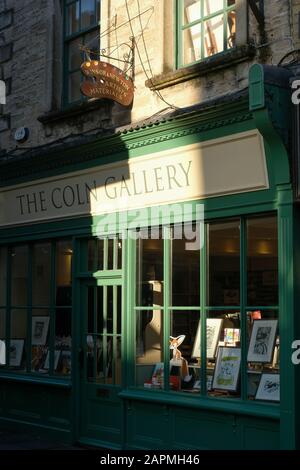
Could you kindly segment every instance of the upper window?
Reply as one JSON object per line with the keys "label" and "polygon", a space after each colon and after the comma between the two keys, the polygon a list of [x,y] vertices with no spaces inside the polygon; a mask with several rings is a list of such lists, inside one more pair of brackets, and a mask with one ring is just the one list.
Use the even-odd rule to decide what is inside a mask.
{"label": "upper window", "polygon": [[214,55],[236,46],[236,0],[177,0],[177,14],[178,50],[177,65],[182,66],[190,64]]}
{"label": "upper window", "polygon": [[65,106],[71,104],[81,101],[85,99],[80,90],[80,85],[83,78],[80,68],[81,64],[86,60],[86,53],[81,50],[83,45],[88,51],[88,57],[92,59],[97,59],[99,55],[99,47],[100,41],[99,37],[100,19],[100,0],[65,0],[64,3],[64,94],[63,102]]}

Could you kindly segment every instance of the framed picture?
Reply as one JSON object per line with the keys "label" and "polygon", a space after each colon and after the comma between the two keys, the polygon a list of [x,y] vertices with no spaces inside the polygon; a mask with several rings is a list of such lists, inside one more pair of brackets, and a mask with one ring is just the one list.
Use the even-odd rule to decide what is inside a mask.
{"label": "framed picture", "polygon": [[[60,350],[55,350],[54,353],[54,370],[57,370],[57,368],[61,352]],[[48,350],[45,361],[42,369],[49,370],[50,355],[50,351]]]}
{"label": "framed picture", "polygon": [[35,316],[33,317],[32,318],[32,345],[39,345],[44,346],[46,343],[49,325],[50,316]]}
{"label": "framed picture", "polygon": [[10,366],[19,367],[21,364],[23,354],[24,344],[24,339],[11,339],[10,343],[9,358],[9,364]]}
{"label": "framed picture", "polygon": [[212,388],[215,389],[231,391],[236,391],[237,389],[239,377],[241,360],[241,348],[225,347],[219,347],[213,379],[213,383]]}
{"label": "framed picture", "polygon": [[251,397],[255,397],[259,384],[261,377],[261,373],[254,371],[248,371],[247,376],[248,396]]}
{"label": "framed picture", "polygon": [[[223,319],[213,318],[207,318],[206,324],[207,346],[207,359],[214,359],[215,357],[222,326]],[[192,353],[192,357],[201,357],[201,325],[200,321],[199,321],[195,339]]]}
{"label": "framed picture", "polygon": [[153,385],[161,388],[163,387],[164,375],[164,363],[160,362],[158,363],[156,363],[152,374],[152,380],[151,378],[152,384]]}
{"label": "framed picture", "polygon": [[247,358],[247,362],[252,362],[269,363],[272,361],[276,335],[278,320],[254,320],[251,334]]}
{"label": "framed picture", "polygon": [[0,340],[0,365],[5,365],[6,363],[6,349],[5,342],[4,340]]}
{"label": "framed picture", "polygon": [[274,401],[278,402],[280,399],[280,374],[262,374],[255,398],[257,400],[261,400]]}

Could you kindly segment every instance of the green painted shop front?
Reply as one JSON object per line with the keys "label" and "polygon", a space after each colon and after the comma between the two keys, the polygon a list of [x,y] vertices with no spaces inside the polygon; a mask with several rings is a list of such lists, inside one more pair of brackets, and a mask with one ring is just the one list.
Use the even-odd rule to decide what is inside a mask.
{"label": "green painted shop front", "polygon": [[[5,427],[34,429],[65,441],[118,449],[293,449],[298,447],[297,367],[291,361],[292,343],[299,335],[299,323],[294,305],[297,300],[297,268],[299,223],[294,205],[289,161],[285,138],[289,125],[289,94],[286,76],[268,81],[268,73],[259,65],[250,70],[249,93],[116,135],[105,137],[95,143],[47,157],[39,162],[39,170],[33,177],[26,162],[19,165],[19,177],[13,165],[5,168],[8,183],[2,182],[2,207],[14,197],[25,223],[13,224],[14,214],[7,213],[8,227],[2,219],[0,239],[7,260],[5,273],[0,279],[7,279],[4,299],[0,306],[3,322],[1,334],[7,345],[4,363],[0,370],[0,424]],[[278,320],[280,335],[280,356],[270,373],[280,374],[280,403],[256,399],[249,389],[247,321],[259,308],[263,320]],[[208,384],[212,362],[206,348],[206,325],[209,318],[220,318],[233,328],[238,324],[241,359],[239,385],[233,393],[215,393]],[[173,261],[177,253],[174,232],[179,220],[173,212],[167,224],[164,208],[174,202],[188,222],[196,221],[199,202],[203,205],[206,226],[197,254],[189,258],[198,271],[193,272],[200,301],[194,301],[195,294],[191,291],[187,301],[184,277],[176,281]],[[199,361],[189,365],[190,376],[207,385],[195,390],[172,387],[168,337],[181,335],[182,316],[201,333]],[[271,271],[263,277],[271,299],[262,304],[249,301],[249,251],[253,237],[262,226],[277,236],[268,240],[277,251],[278,283]],[[136,197],[128,210],[127,227],[119,212],[106,220],[106,229],[112,237],[97,237],[108,213],[97,213],[99,201],[89,174],[112,168],[131,174],[149,166],[153,170],[155,158],[155,191],[150,180],[137,178],[130,189],[128,181],[106,173],[106,195],[114,202],[125,192]],[[223,294],[232,298],[232,303],[213,302],[219,295],[217,290],[207,288],[207,279],[214,279],[212,260],[208,262],[212,250],[223,251],[221,238],[223,233],[230,233],[236,247],[223,249],[232,256],[227,259],[237,276],[227,278],[238,285],[238,293],[229,286]],[[192,193],[184,200],[181,191],[191,191],[193,176],[188,169],[194,164],[194,154],[203,156],[203,173],[209,177],[209,166],[205,167],[205,155],[212,159],[226,154],[225,144],[232,160],[224,160],[209,184],[203,180],[198,200]],[[15,259],[24,259],[24,249],[26,253],[26,299],[21,303],[14,286]],[[152,248],[141,235],[149,223],[149,207],[157,207],[152,213],[151,225],[157,227],[156,258],[150,253]],[[38,342],[32,330],[33,321],[45,322],[49,323],[48,340]],[[155,328],[154,319],[158,320],[159,332],[148,359],[146,323]],[[167,380],[152,388],[151,377],[155,363],[162,363]],[[41,299],[44,272],[41,267],[43,256],[49,269],[50,292]],[[227,171],[225,167],[242,156],[237,153],[246,150],[237,176]],[[78,205],[90,204],[90,214],[72,214],[72,198]],[[10,359],[10,346],[23,347],[23,359]],[[147,291],[143,276],[143,253],[147,253]],[[144,205],[145,197],[151,202],[138,219],[136,210]],[[25,343],[19,333],[21,317],[27,334]],[[71,217],[54,216],[55,211],[69,210]],[[162,199],[165,187],[171,192],[169,200]],[[253,156],[247,150],[249,142],[254,144]],[[53,204],[47,215],[47,197]],[[183,355],[193,356],[186,345]],[[33,362],[43,356],[43,362],[33,366]],[[216,271],[216,279],[222,279],[222,272]],[[59,182],[61,177],[66,178],[63,188]],[[279,287],[274,297],[274,282]],[[272,104],[266,99],[272,94]],[[253,284],[258,289],[260,279]]]}

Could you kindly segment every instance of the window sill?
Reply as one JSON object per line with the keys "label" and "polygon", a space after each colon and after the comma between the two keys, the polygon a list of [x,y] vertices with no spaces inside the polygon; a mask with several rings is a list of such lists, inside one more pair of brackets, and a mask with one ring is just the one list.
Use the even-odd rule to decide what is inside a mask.
{"label": "window sill", "polygon": [[15,375],[7,373],[0,373],[0,381],[25,383],[32,384],[46,385],[58,387],[63,388],[71,388],[71,384],[70,379],[60,379],[53,377],[54,378],[46,377],[40,377],[29,375]]}
{"label": "window sill", "polygon": [[227,51],[205,59],[198,63],[183,67],[175,71],[160,74],[145,82],[145,85],[152,90],[158,90],[178,84],[213,72],[221,69],[230,67],[236,64],[254,57],[256,52],[254,46],[250,45],[246,45],[244,46],[240,46]]}
{"label": "window sill", "polygon": [[276,420],[280,420],[280,405],[276,404],[262,403],[235,402],[227,398],[226,399],[188,396],[186,397],[181,394],[177,396],[173,393],[162,392],[158,391],[140,390],[123,390],[118,396],[123,399],[142,401],[166,405],[174,405],[180,407],[184,407],[196,409],[200,409],[217,412],[245,415]]}
{"label": "window sill", "polygon": [[50,124],[75,117],[82,114],[96,110],[102,109],[105,113],[106,112],[110,111],[112,104],[108,100],[100,99],[102,100],[98,100],[87,101],[73,105],[67,108],[59,110],[49,112],[42,115],[37,118],[40,123],[45,124]]}

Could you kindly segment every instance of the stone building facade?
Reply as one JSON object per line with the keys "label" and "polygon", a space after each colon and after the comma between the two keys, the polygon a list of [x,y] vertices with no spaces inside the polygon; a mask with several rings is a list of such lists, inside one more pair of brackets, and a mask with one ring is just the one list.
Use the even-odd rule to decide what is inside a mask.
{"label": "stone building facade", "polygon": [[[133,46],[134,63],[131,70],[134,75],[135,92],[134,103],[130,110],[104,100],[80,107],[66,107],[62,106],[63,46],[63,1],[57,0],[7,0],[0,3],[0,73],[7,86],[7,103],[2,109],[0,127],[2,153],[14,151],[19,154],[26,149],[49,144],[60,139],[71,139],[75,136],[121,126],[147,119],[171,106],[182,108],[242,89],[247,86],[249,67],[256,62],[277,65],[284,55],[297,47],[299,40],[299,18],[297,1],[279,0],[264,2],[264,24],[260,26],[247,1],[237,0],[238,27],[237,40],[240,50],[225,59],[208,60],[189,69],[176,69],[176,53],[174,0],[146,0],[142,2],[128,0],[127,4],[122,0],[102,0],[101,5],[100,48],[107,49],[109,56],[111,45],[126,43],[115,52],[115,57],[120,58],[129,51],[132,35],[135,39]],[[13,137],[18,127],[26,127],[30,130],[28,140],[23,144],[18,144]],[[109,60],[122,69],[122,62]]]}
{"label": "stone building facade", "polygon": [[[299,1],[283,0],[0,0],[0,78],[6,85],[6,103],[1,106],[0,129],[0,425],[38,431],[68,442],[108,449],[262,449],[300,449],[299,367],[290,357],[300,335],[299,306],[300,217],[295,192],[292,128],[291,81],[298,71]],[[102,62],[134,84],[134,101],[127,107],[108,99],[87,99],[81,92],[81,66],[99,68],[99,51]],[[107,75],[87,81],[105,88]],[[200,235],[191,249],[190,233]]]}

